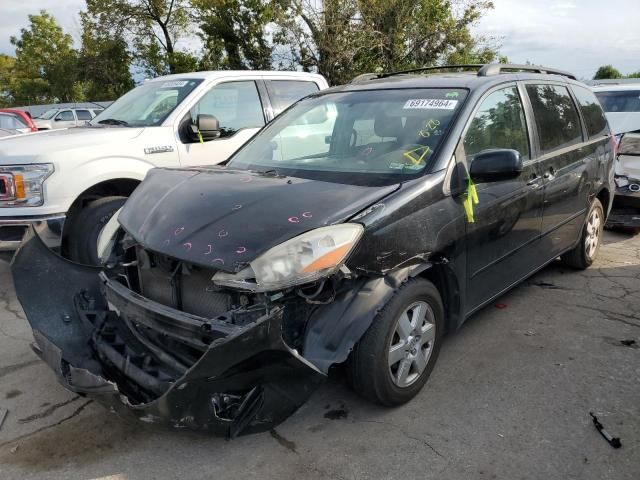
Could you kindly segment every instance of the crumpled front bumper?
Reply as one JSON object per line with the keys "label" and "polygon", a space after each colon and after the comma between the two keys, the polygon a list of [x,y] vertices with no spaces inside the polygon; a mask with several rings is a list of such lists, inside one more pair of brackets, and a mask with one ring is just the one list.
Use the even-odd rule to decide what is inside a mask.
{"label": "crumpled front bumper", "polygon": [[[146,422],[205,431],[229,437],[271,429],[285,419],[307,400],[325,375],[286,344],[282,337],[282,308],[274,307],[248,326],[239,326],[193,316],[148,300],[100,273],[100,269],[74,264],[52,253],[31,230],[11,263],[16,292],[33,330],[35,341],[34,350],[55,372],[59,380],[67,389],[92,398],[116,411],[133,415]],[[165,353],[140,337],[139,328],[165,328],[176,334],[193,335],[204,325],[208,334],[215,337],[198,360],[183,371],[162,358]],[[175,377],[150,374],[160,366],[166,370],[177,372]],[[142,363],[133,362],[132,350],[146,358]],[[149,401],[141,401],[137,392],[144,392]]]}
{"label": "crumpled front bumper", "polygon": [[625,177],[616,177],[617,185],[612,209],[608,217],[606,226],[609,228],[620,228],[634,230],[640,230],[640,181]]}

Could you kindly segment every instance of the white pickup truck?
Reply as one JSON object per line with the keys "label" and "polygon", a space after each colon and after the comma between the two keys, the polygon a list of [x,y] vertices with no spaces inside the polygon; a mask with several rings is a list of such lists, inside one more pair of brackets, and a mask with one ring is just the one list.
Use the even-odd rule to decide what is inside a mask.
{"label": "white pickup truck", "polygon": [[299,72],[235,71],[217,71],[171,75],[146,81],[119,99],[83,127],[0,138],[0,251],[16,249],[28,224],[33,224],[47,244],[75,261],[91,264],[97,263],[96,241],[103,226],[153,167],[181,167],[222,163],[277,114],[302,97],[329,86],[321,75]]}

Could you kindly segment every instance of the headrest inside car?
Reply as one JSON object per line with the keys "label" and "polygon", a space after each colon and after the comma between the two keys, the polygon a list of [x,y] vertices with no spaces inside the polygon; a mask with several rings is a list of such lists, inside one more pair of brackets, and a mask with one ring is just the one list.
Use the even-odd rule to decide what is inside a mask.
{"label": "headrest inside car", "polygon": [[402,123],[402,119],[399,117],[391,117],[382,112],[381,112],[376,115],[374,122],[374,131],[377,137],[390,137],[397,138],[401,136],[403,128]]}

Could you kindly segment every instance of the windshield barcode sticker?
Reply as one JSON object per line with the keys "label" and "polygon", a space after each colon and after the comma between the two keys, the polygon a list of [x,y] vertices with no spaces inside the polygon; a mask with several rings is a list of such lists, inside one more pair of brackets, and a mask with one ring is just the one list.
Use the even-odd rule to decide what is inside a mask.
{"label": "windshield barcode sticker", "polygon": [[161,87],[162,88],[180,88],[186,86],[188,83],[188,81],[171,81],[167,82],[164,82]]}
{"label": "windshield barcode sticker", "polygon": [[403,109],[438,109],[453,110],[456,106],[459,100],[433,99],[410,99],[404,105]]}

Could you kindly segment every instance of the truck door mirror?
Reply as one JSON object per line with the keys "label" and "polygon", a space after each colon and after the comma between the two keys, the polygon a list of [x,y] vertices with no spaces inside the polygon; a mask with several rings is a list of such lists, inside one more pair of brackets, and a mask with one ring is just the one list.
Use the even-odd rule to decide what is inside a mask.
{"label": "truck door mirror", "polygon": [[195,123],[191,125],[192,137],[192,141],[199,141],[201,137],[203,141],[213,140],[219,137],[221,133],[218,120],[215,116],[207,114],[198,114]]}

